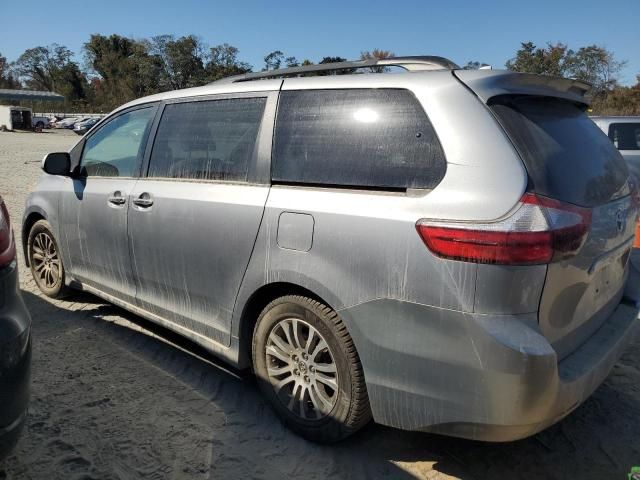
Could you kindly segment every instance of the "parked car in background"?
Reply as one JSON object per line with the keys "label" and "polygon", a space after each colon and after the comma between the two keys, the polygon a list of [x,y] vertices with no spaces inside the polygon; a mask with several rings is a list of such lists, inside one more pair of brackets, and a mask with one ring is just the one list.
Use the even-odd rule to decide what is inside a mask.
{"label": "parked car in background", "polygon": [[[31,356],[31,320],[21,296],[18,284],[18,267],[16,257],[16,248],[7,209],[0,196],[0,459],[7,455],[15,444],[26,420],[29,395]],[[42,258],[49,258],[48,262],[51,268],[55,260],[46,253],[46,246],[42,245]]]}
{"label": "parked car in background", "polygon": [[57,128],[57,123],[64,119],[63,118],[63,117],[56,116],[53,116],[49,117],[49,124],[51,127],[52,128]]}
{"label": "parked car in background", "polygon": [[626,160],[630,170],[636,177],[640,179],[640,117],[636,116],[618,116],[601,116],[591,118],[608,136],[615,146]]}
{"label": "parked car in background", "polygon": [[81,120],[80,118],[76,117],[68,117],[70,118],[65,118],[57,122],[56,121],[55,128],[61,129],[59,128],[68,129],[72,129],[75,123]]}
{"label": "parked car in background", "polygon": [[[238,367],[252,367],[265,396],[284,423],[307,438],[325,442],[343,439],[373,419],[385,425],[490,441],[508,441],[532,435],[568,415],[602,383],[638,329],[638,300],[627,286],[639,277],[629,261],[638,209],[631,196],[628,169],[611,142],[586,115],[588,86],[580,81],[496,70],[462,70],[442,57],[409,57],[312,66],[245,74],[201,87],[146,97],[121,106],[67,152],[49,154],[43,161],[44,174],[26,202],[22,244],[37,286],[54,299],[70,288],[83,289],[187,336]],[[412,73],[307,76],[315,73],[398,66]]]}
{"label": "parked car in background", "polygon": [[92,117],[75,123],[73,130],[76,134],[80,135],[84,135],[88,130],[100,121],[100,118]]}

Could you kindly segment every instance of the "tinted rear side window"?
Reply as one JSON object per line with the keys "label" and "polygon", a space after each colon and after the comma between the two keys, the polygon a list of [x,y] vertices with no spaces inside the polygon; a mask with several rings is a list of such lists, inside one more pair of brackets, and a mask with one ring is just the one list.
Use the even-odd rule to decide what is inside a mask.
{"label": "tinted rear side window", "polygon": [[321,90],[285,91],[281,93],[277,118],[272,173],[272,181],[305,184],[403,190],[409,188],[430,189],[437,185],[444,175],[446,168],[445,158],[434,131],[424,111],[413,94],[406,90],[384,89],[356,89],[352,90]]}
{"label": "tinted rear side window", "polygon": [[246,181],[250,164],[267,98],[243,98],[171,104],[165,107],[154,142],[148,173],[148,177],[232,181]]}
{"label": "tinted rear side window", "polygon": [[624,160],[606,136],[580,108],[570,102],[557,99],[534,97],[500,97],[490,105],[522,156],[533,187],[537,193],[563,201],[589,207],[599,205],[626,194],[628,173]]}
{"label": "tinted rear side window", "polygon": [[608,133],[609,137],[618,150],[640,150],[640,123],[612,123],[609,127],[609,131]]}

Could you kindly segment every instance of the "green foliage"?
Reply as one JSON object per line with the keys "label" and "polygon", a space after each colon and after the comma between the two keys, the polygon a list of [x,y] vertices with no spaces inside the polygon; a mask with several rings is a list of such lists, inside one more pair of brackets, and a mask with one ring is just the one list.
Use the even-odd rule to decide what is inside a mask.
{"label": "green foliage", "polygon": [[[108,111],[135,98],[163,91],[198,86],[226,77],[250,72],[253,67],[239,59],[239,49],[226,43],[209,47],[198,36],[190,35],[177,38],[172,35],[161,35],[146,39],[136,39],[114,34],[108,36],[95,34],[83,45],[84,65],[79,65],[68,48],[55,44],[27,49],[12,65],[0,54],[0,88],[23,88],[54,91],[66,96],[65,108],[70,111]],[[549,43],[541,48],[530,42],[525,42],[505,66],[514,71],[570,77],[586,81],[593,85],[593,113],[608,114],[640,115],[640,74],[636,86],[622,87],[618,84],[618,76],[625,63],[616,59],[611,51],[596,45],[582,47],[575,51],[562,43]],[[310,59],[299,61],[280,50],[275,50],[264,57],[264,70],[314,64]],[[361,52],[360,59],[382,59],[395,56],[393,52],[380,49]],[[325,56],[318,63],[323,64],[347,61],[341,56]],[[477,69],[486,64],[469,60],[463,69]],[[354,73],[353,68],[342,71],[323,73],[319,75]],[[387,67],[371,67],[372,72],[386,72]]]}
{"label": "green foliage", "polygon": [[[28,88],[36,90],[55,91],[63,95],[72,104],[79,106],[86,104],[88,93],[88,83],[78,64],[72,60],[73,54],[68,48],[55,44],[46,47],[40,46],[26,50],[16,61],[12,67],[19,80]],[[19,83],[11,88],[19,88]]]}
{"label": "green foliage", "polygon": [[72,62],[62,67],[56,76],[54,91],[63,95],[68,103],[71,104],[73,110],[84,109],[90,102],[93,96],[86,76],[75,62]]}
{"label": "green foliage", "polygon": [[[337,63],[342,62],[346,62],[347,60],[346,58],[338,56],[326,56],[318,63],[320,64]],[[354,73],[355,69],[346,69],[342,70],[333,72],[323,72],[317,74],[319,75],[342,75]]]}
{"label": "green foliage", "polygon": [[97,105],[103,109],[111,109],[132,99],[166,90],[187,88],[202,85],[227,76],[242,74],[251,71],[251,66],[238,59],[239,49],[226,43],[209,48],[197,37],[192,35],[176,38],[171,35],[163,35],[140,41],[116,35],[109,36],[93,35],[85,45],[85,57],[90,68],[99,78],[99,82],[94,82]]}
{"label": "green foliage", "polygon": [[85,57],[88,68],[101,78],[101,88],[96,93],[95,101],[99,109],[108,110],[139,97],[155,93],[161,90],[164,71],[162,61],[158,56],[150,54],[150,42],[140,41],[114,34],[109,37],[95,34],[90,39],[84,46]]}
{"label": "green foliage", "polygon": [[392,51],[377,49],[377,48],[371,51],[362,51],[360,57],[362,60],[371,59],[381,59],[390,58],[396,56]]}
{"label": "green foliage", "polygon": [[322,60],[318,63],[321,64],[335,63],[346,62],[347,60],[348,59],[338,56],[333,56],[335,57],[330,56],[326,56],[322,58]]}
{"label": "green foliage", "polygon": [[591,45],[586,47],[581,47],[577,52],[569,51],[567,57],[567,71],[570,77],[585,81],[592,85],[595,95],[601,95],[613,90],[618,85],[618,74],[627,62],[621,62],[616,60],[613,53],[602,47],[595,45]]}
{"label": "green foliage", "polygon": [[220,45],[215,46],[210,49],[210,53],[206,67],[206,74],[207,82],[211,82],[225,77],[243,74],[252,71],[251,65],[238,59],[239,49],[230,45],[225,43]]}
{"label": "green foliage", "polygon": [[265,67],[261,70],[265,71],[278,69],[288,67],[295,67],[300,65],[295,56],[285,57],[284,52],[277,50],[270,53],[264,57]]}
{"label": "green foliage", "polygon": [[506,62],[506,68],[513,71],[554,76],[563,76],[567,70],[567,54],[568,50],[566,45],[561,43],[552,44],[548,42],[547,47],[538,48],[531,42],[526,42],[521,44],[521,48],[516,52],[516,56]]}
{"label": "green foliage", "polygon": [[636,85],[629,87],[624,87],[618,86],[614,88],[606,95],[599,96],[594,99],[592,105],[592,113],[598,115],[640,115],[640,75],[638,75]]}
{"label": "green foliage", "polygon": [[9,64],[6,58],[0,54],[0,88],[6,88],[13,89],[20,88],[20,84],[18,80],[14,78],[13,74],[10,70]]}
{"label": "green foliage", "polygon": [[192,35],[186,36],[176,39],[171,35],[162,35],[151,38],[148,48],[149,54],[157,58],[160,62],[162,73],[160,81],[160,87],[165,90],[186,88],[200,85],[206,80],[204,50],[201,40]]}
{"label": "green foliage", "polygon": [[[371,51],[362,51],[360,56],[361,60],[365,60],[374,59],[379,60],[393,57],[396,55],[392,52],[387,50],[382,50],[377,48]],[[381,73],[389,71],[389,67],[371,67],[370,70],[374,73]]]}
{"label": "green foliage", "polygon": [[265,71],[277,69],[281,68],[284,59],[284,55],[279,49],[268,54],[264,57],[265,67],[261,70]]}
{"label": "green foliage", "polygon": [[506,62],[506,67],[514,71],[555,76],[562,76],[586,81],[592,85],[592,96],[597,97],[605,96],[617,86],[619,73],[626,63],[615,60],[614,54],[603,47],[593,45],[582,47],[577,51],[569,49],[567,45],[560,43],[553,44],[549,43],[546,47],[538,48],[531,42],[525,42],[517,52],[515,57]]}
{"label": "green foliage", "polygon": [[489,65],[483,62],[473,61],[468,61],[467,64],[462,67],[463,70],[476,70],[481,68],[482,67],[487,66]]}

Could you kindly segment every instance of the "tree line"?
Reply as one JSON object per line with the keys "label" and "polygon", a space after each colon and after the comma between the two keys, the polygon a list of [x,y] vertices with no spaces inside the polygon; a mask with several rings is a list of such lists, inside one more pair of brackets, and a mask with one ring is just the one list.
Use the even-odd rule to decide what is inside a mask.
{"label": "tree line", "polygon": [[614,53],[602,47],[595,45],[582,47],[577,50],[570,49],[565,43],[549,43],[543,47],[538,47],[531,42],[524,42],[514,57],[506,62],[506,68],[515,71],[572,78],[588,82],[593,86],[590,93],[592,104],[592,113],[606,115],[640,115],[640,74],[636,75],[636,84],[629,87],[621,86],[619,82],[619,76],[626,63],[615,58]]}
{"label": "tree line", "polygon": [[[240,59],[238,49],[226,43],[210,47],[195,35],[182,36],[160,35],[145,39],[136,39],[114,34],[108,36],[95,34],[83,45],[80,63],[71,50],[64,46],[55,44],[27,49],[12,63],[0,54],[0,88],[22,88],[57,92],[65,96],[65,111],[79,111],[106,112],[132,99],[160,92],[203,85],[228,76],[250,72],[255,68]],[[573,50],[565,44],[559,43],[539,47],[526,41],[506,63],[505,68],[515,71],[576,78],[592,84],[593,113],[605,114],[640,114],[640,74],[635,86],[627,87],[619,85],[619,75],[626,62],[617,60],[612,52],[600,46],[592,45]],[[286,67],[310,65],[314,63],[311,59],[300,60],[277,49],[264,56],[264,64],[257,69],[270,70]],[[360,59],[393,57],[395,53],[386,50],[361,51]],[[318,63],[340,62],[347,60],[339,56],[324,56]],[[463,68],[476,69],[486,64],[470,60]],[[372,68],[377,73],[385,68]]]}

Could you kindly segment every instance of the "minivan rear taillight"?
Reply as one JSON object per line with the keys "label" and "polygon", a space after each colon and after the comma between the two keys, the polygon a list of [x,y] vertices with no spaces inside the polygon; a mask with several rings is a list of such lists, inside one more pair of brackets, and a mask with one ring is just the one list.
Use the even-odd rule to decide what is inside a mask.
{"label": "minivan rear taillight", "polygon": [[0,197],[0,268],[4,267],[13,261],[16,255],[15,244],[10,225],[9,214],[4,201]]}
{"label": "minivan rear taillight", "polygon": [[513,212],[507,218],[494,222],[472,223],[421,220],[416,223],[417,230],[429,250],[440,257],[477,263],[519,265],[545,264],[575,255],[585,242],[591,223],[591,210],[530,193],[525,193]]}

